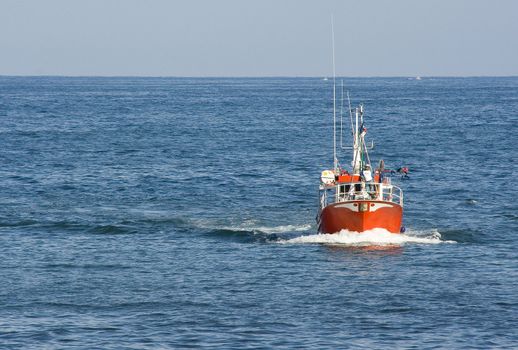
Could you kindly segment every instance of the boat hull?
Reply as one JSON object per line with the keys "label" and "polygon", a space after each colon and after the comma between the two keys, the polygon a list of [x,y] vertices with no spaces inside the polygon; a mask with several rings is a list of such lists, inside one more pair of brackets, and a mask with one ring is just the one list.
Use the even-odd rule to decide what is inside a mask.
{"label": "boat hull", "polygon": [[359,200],[340,202],[331,204],[323,208],[319,214],[318,231],[322,233],[338,233],[344,229],[349,231],[362,232],[376,228],[382,228],[392,233],[400,233],[402,222],[403,210],[401,206],[393,202],[381,201]]}

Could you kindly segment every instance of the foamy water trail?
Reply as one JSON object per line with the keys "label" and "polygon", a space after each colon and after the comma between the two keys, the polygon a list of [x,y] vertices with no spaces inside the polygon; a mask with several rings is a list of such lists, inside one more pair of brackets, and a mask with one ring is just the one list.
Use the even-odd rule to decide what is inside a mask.
{"label": "foamy water trail", "polygon": [[238,232],[241,231],[250,231],[255,233],[272,234],[278,234],[292,232],[300,232],[309,231],[313,228],[310,224],[290,225],[268,226],[260,225],[254,220],[248,220],[238,224],[232,225],[219,225],[213,222],[207,221],[199,220],[193,223],[193,225],[200,228],[211,229],[234,231]]}
{"label": "foamy water trail", "polygon": [[320,234],[306,235],[286,240],[280,240],[279,243],[290,244],[334,244],[356,246],[381,245],[403,245],[409,243],[426,244],[457,243],[454,241],[442,240],[440,234],[437,230],[425,231],[414,231],[410,230],[407,234],[393,234],[384,229],[377,228],[360,233],[342,230],[338,233],[332,234]]}
{"label": "foamy water trail", "polygon": [[223,227],[223,229],[234,231],[250,231],[267,234],[277,234],[289,232],[298,232],[307,231],[311,229],[311,225],[307,224],[301,225],[290,225],[270,226],[272,227],[266,226],[259,226],[243,224],[244,225],[231,226]]}
{"label": "foamy water trail", "polygon": [[285,225],[270,227],[261,226],[254,229],[254,231],[259,231],[268,234],[279,233],[294,232],[298,232],[307,231],[311,229],[311,225],[307,224],[303,224],[305,225]]}

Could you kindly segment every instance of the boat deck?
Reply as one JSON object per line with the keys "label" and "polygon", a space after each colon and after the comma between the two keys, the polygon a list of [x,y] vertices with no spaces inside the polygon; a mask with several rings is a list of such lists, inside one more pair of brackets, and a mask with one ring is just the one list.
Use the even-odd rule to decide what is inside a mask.
{"label": "boat deck", "polygon": [[320,194],[320,208],[323,208],[329,204],[362,200],[391,202],[399,205],[403,208],[403,192],[399,187],[389,183],[363,182],[358,182],[342,183],[338,183],[329,185],[321,185],[319,190]]}

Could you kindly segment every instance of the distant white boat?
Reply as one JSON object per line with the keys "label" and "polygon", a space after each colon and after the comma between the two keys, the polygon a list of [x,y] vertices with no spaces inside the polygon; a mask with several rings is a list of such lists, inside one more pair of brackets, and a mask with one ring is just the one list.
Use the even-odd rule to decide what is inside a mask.
{"label": "distant white boat", "polygon": [[417,80],[421,80],[421,78],[422,77],[418,76],[414,79]]}
{"label": "distant white boat", "polygon": [[329,78],[325,77],[324,76],[323,81],[328,81],[328,79]]}

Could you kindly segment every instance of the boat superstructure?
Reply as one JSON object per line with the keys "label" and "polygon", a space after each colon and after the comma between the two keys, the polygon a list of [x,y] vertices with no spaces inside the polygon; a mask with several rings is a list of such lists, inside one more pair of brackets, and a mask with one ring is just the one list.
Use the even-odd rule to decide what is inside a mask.
{"label": "boat superstructure", "polygon": [[[403,192],[399,187],[392,184],[389,171],[385,169],[384,162],[380,161],[376,169],[372,169],[368,151],[374,144],[369,145],[364,141],[367,130],[364,123],[364,108],[362,104],[353,110],[349,106],[349,111],[351,122],[351,131],[353,138],[352,153],[351,171],[346,170],[339,164],[336,154],[336,125],[334,127],[334,170],[325,170],[321,173],[319,192],[319,209],[317,217],[318,231],[322,233],[336,233],[342,230],[361,232],[377,228],[382,228],[392,233],[402,232],[403,200]],[[342,127],[339,132],[342,136]],[[336,124],[336,116],[334,120]]]}

